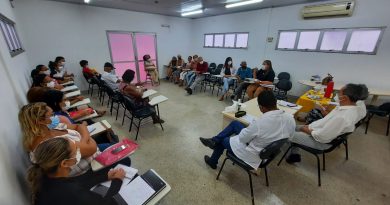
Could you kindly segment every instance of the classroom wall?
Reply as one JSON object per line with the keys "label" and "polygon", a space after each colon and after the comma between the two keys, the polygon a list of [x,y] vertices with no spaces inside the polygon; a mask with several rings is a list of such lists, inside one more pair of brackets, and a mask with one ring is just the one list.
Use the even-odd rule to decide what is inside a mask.
{"label": "classroom wall", "polygon": [[[25,197],[26,196],[25,171],[28,164],[23,150],[21,144],[22,135],[19,126],[17,117],[19,108],[26,103],[25,93],[29,87],[30,82],[29,77],[29,63],[27,59],[27,51],[11,58],[6,42],[0,33],[0,91],[2,98],[0,102],[1,113],[0,116],[0,177],[1,181],[0,186],[0,204],[26,204]],[[0,0],[0,13],[17,23],[16,29],[22,41],[24,40],[22,30],[18,23],[18,19],[16,18],[8,0]]]}
{"label": "classroom wall", "polygon": [[[297,5],[273,8],[233,14],[198,19],[194,20],[195,23],[193,35],[194,43],[194,52],[204,56],[206,60],[215,62],[222,63],[227,56],[232,56],[235,66],[239,66],[239,61],[246,59],[251,67],[260,66],[263,59],[269,59],[273,61],[274,68],[277,72],[286,71],[292,74],[293,88],[291,94],[296,95],[300,95],[308,88],[298,84],[297,81],[301,79],[309,79],[311,75],[318,74],[324,76],[329,72],[335,77],[335,81],[344,82],[355,82],[367,84],[369,88],[390,89],[390,72],[389,68],[390,44],[390,19],[388,13],[388,8],[390,8],[390,1],[386,0],[357,0],[353,17],[331,18],[308,20],[303,20],[300,15],[300,10],[304,5]],[[376,55],[341,54],[308,52],[286,51],[275,50],[278,30],[293,29],[328,28],[363,27],[375,27],[378,26],[388,26],[385,32]],[[249,45],[248,49],[229,49],[203,48],[203,34],[213,32],[250,32],[249,37]],[[273,43],[266,43],[266,37],[274,37]]]}
{"label": "classroom wall", "polygon": [[[102,70],[104,62],[110,61],[110,56],[106,34],[106,30],[153,32],[157,33],[158,63],[161,70],[169,61],[171,57],[180,53],[184,56],[189,55],[189,51],[191,44],[189,40],[190,32],[191,20],[187,19],[113,9],[103,8],[49,1],[37,0],[17,0],[15,3],[15,9],[21,25],[28,36],[24,43],[25,48],[32,51],[28,56],[31,65],[42,64],[47,64],[48,60],[53,60],[56,56],[61,55],[66,58],[66,67],[77,76],[76,82],[82,89],[86,89],[86,85],[79,65],[79,61],[86,58],[89,62],[90,67],[95,67]],[[161,24],[169,24],[170,28],[161,27]],[[165,73],[160,72],[160,77],[165,77]]]}

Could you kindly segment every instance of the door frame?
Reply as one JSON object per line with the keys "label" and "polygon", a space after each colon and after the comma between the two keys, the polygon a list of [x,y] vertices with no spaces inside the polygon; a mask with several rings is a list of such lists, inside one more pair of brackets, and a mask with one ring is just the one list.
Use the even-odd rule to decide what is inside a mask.
{"label": "door frame", "polygon": [[136,37],[137,34],[149,34],[154,36],[155,56],[156,66],[158,69],[158,58],[157,39],[157,34],[154,32],[144,32],[130,31],[110,30],[106,30],[106,34],[108,45],[110,56],[110,60],[113,65],[115,64],[113,60],[113,59],[109,34],[113,33],[116,34],[130,34],[132,41],[134,57],[134,61],[120,61],[116,63],[130,63],[134,62],[136,71],[137,79],[138,83],[143,81],[142,80],[140,74],[139,63],[142,62],[143,64],[143,58],[142,60],[138,60],[138,55]]}

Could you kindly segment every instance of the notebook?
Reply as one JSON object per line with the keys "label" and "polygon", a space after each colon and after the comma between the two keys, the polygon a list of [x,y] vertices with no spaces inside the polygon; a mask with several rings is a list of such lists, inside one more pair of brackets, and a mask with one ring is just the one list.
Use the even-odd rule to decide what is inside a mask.
{"label": "notebook", "polygon": [[148,90],[144,92],[143,91],[143,95],[142,98],[146,98],[157,93],[158,92],[152,89],[150,89]]}
{"label": "notebook", "polygon": [[75,85],[71,85],[73,86],[68,86],[60,90],[63,92],[66,92],[74,90],[78,90],[78,87]]}
{"label": "notebook", "polygon": [[90,99],[89,98],[85,98],[87,99],[83,99],[82,101],[79,101],[71,105],[69,108],[73,108],[84,105],[91,103]]}

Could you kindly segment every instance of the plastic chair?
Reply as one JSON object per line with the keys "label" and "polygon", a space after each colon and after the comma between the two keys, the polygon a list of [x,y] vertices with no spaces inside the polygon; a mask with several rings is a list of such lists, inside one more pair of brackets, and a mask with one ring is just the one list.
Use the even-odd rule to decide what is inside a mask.
{"label": "plastic chair", "polygon": [[386,136],[390,135],[389,134],[390,120],[390,102],[386,103],[385,103],[379,106],[369,105],[367,107],[367,116],[365,134],[367,134],[368,129],[371,118],[375,115],[382,116],[380,117],[384,117],[388,116],[387,128],[386,132]]}
{"label": "plastic chair", "polygon": [[[273,142],[271,143],[267,146],[260,152],[259,156],[262,161],[258,168],[260,168],[264,169],[265,176],[266,180],[266,186],[270,186],[269,185],[267,170],[267,165],[269,165],[276,156],[281,152],[280,148],[287,142],[287,138],[285,138]],[[232,153],[231,152],[227,152],[226,154],[226,158],[225,158],[217,176],[216,180],[218,180],[224,166],[227,159],[231,160],[234,163],[232,164],[236,164],[240,167],[246,171],[249,177],[251,195],[252,203],[253,205],[255,204],[254,200],[253,187],[252,182],[251,171],[255,169],[254,168],[247,164]]]}
{"label": "plastic chair", "polygon": [[284,80],[282,79],[289,80],[290,80],[290,74],[287,72],[282,72],[280,73],[279,73],[277,77],[279,81],[280,80]]}
{"label": "plastic chair", "polygon": [[282,161],[285,157],[286,155],[292,147],[297,147],[303,150],[312,154],[316,157],[317,161],[318,182],[318,186],[321,186],[320,164],[319,156],[317,156],[322,154],[323,158],[323,170],[325,170],[325,154],[330,152],[341,145],[342,144],[344,144],[345,148],[346,156],[346,160],[348,160],[348,144],[347,137],[352,133],[347,133],[340,135],[331,142],[329,144],[332,146],[330,148],[323,150],[321,150],[309,147],[299,144],[291,142],[291,144],[278,163],[278,167]]}
{"label": "plastic chair", "polygon": [[292,84],[290,80],[282,79],[281,81],[280,79],[276,85],[275,96],[278,100],[287,100],[287,92],[292,89]]}

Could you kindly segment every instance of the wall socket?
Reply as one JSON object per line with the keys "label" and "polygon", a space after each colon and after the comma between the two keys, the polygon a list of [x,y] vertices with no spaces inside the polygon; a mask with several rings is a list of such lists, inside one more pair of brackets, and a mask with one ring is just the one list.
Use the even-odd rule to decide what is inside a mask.
{"label": "wall socket", "polygon": [[272,41],[273,43],[273,37],[267,37],[267,42],[271,43]]}

